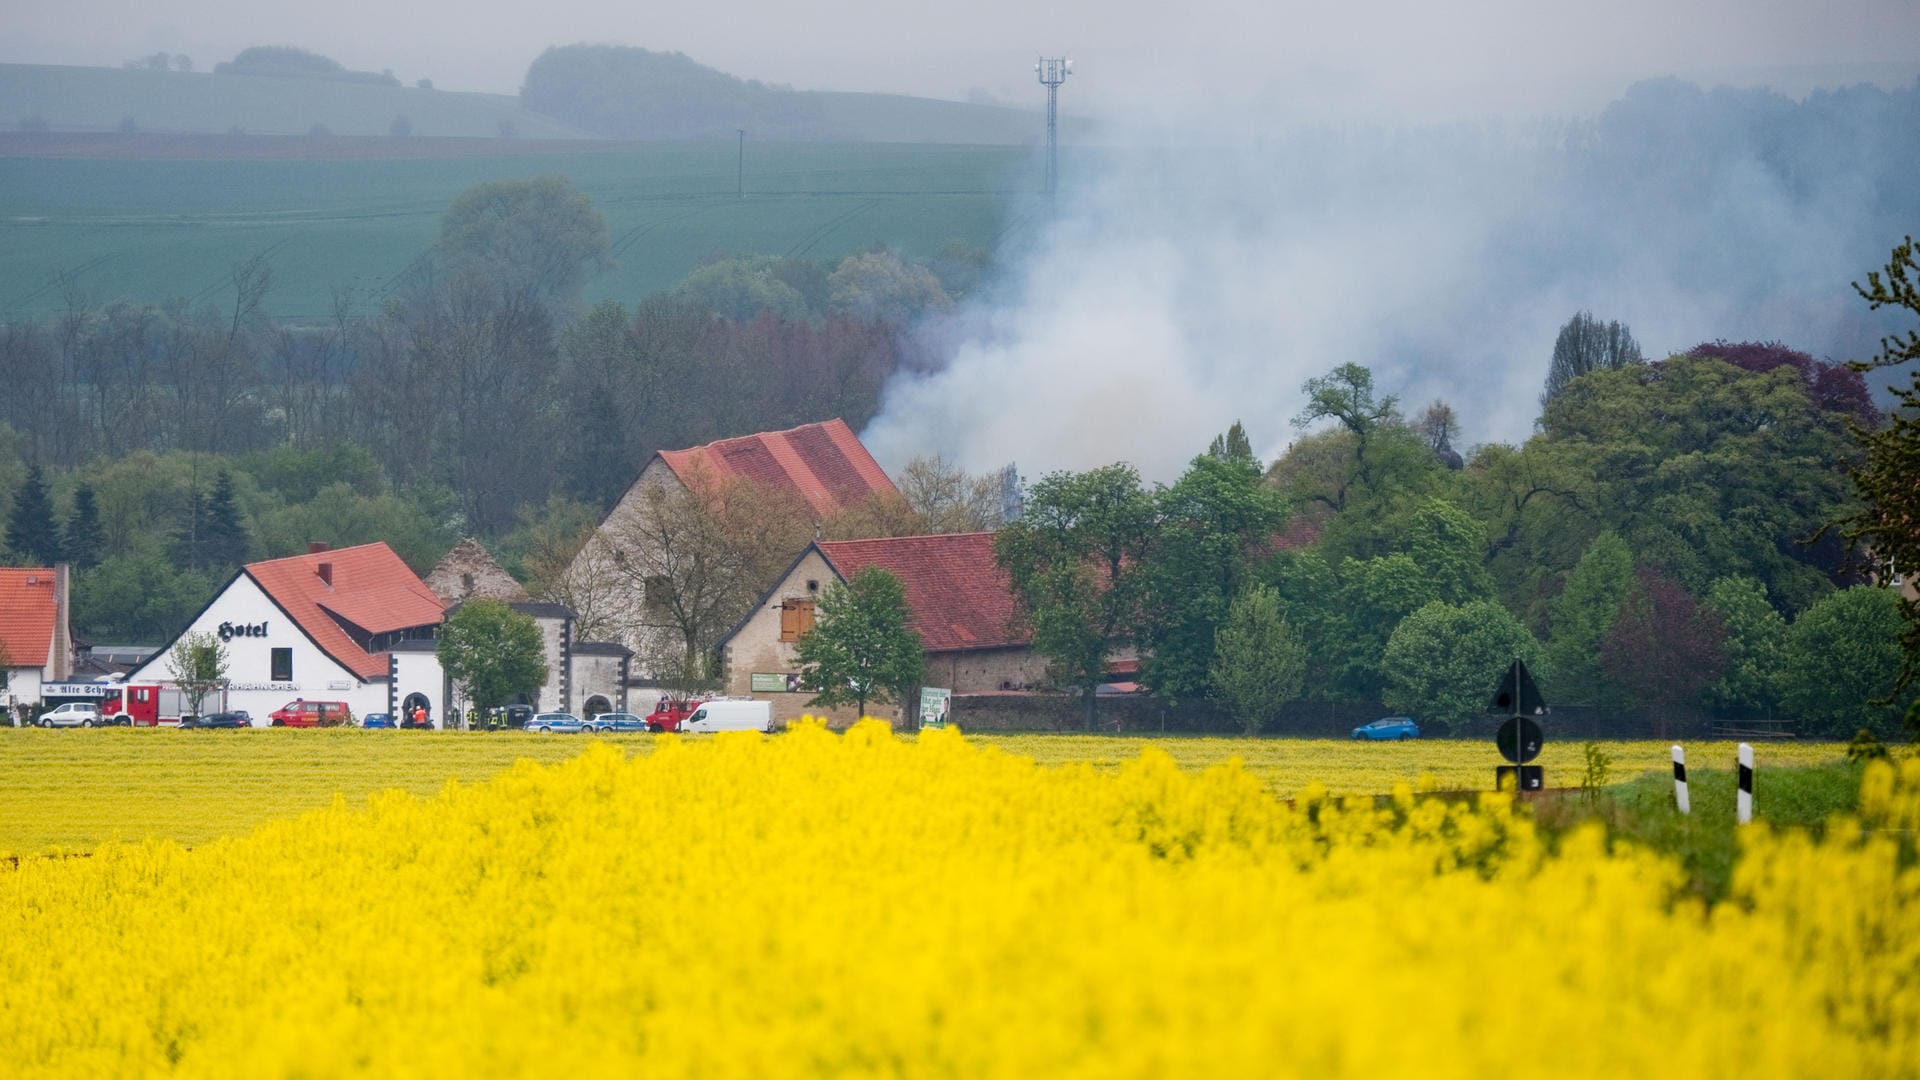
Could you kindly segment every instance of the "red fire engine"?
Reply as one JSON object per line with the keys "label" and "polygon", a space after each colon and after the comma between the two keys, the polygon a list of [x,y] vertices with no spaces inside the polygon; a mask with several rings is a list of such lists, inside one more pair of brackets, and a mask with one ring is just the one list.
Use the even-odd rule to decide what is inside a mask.
{"label": "red fire engine", "polygon": [[[145,727],[177,725],[183,715],[192,711],[183,693],[175,687],[152,684],[123,684],[106,687],[100,705],[101,714],[106,723]],[[203,704],[203,711],[211,712],[224,710],[225,691],[213,690]]]}

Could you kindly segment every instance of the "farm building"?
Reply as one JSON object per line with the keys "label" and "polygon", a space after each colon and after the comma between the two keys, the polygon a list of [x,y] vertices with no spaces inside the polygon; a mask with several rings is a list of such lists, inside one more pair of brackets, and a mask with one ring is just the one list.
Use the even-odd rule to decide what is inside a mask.
{"label": "farm building", "polygon": [[476,598],[492,599],[510,603],[522,603],[530,600],[528,593],[476,539],[469,537],[461,540],[429,571],[424,580],[427,586],[449,605]]}
{"label": "farm building", "polygon": [[[813,626],[817,602],[824,589],[847,581],[867,567],[877,565],[902,581],[911,628],[921,636],[926,658],[925,682],[963,694],[1023,690],[1042,684],[1047,662],[1030,649],[1030,631],[1016,622],[1016,604],[1004,572],[993,562],[993,532],[812,542],[721,644],[729,693],[771,700],[777,722],[822,712],[805,705],[811,695],[798,691],[795,642]],[[837,726],[856,720],[850,709],[828,714]]]}
{"label": "farm building", "polygon": [[[644,712],[659,695],[655,658],[670,654],[686,636],[685,614],[669,610],[687,597],[667,594],[686,590],[675,562],[683,556],[672,545],[695,541],[673,534],[672,509],[690,499],[710,508],[731,501],[736,512],[748,500],[783,501],[782,513],[802,515],[815,524],[874,500],[900,500],[896,487],[843,420],[835,420],[727,439],[688,449],[656,453],[605,518],[568,570],[568,600],[593,637],[615,638],[633,654],[627,659],[632,708]],[[703,602],[727,609],[717,618],[707,617],[708,642],[726,629],[788,557],[806,542],[804,536],[780,552],[758,581],[743,581],[737,572],[723,586],[737,593],[737,599],[702,597]]]}
{"label": "farm building", "polygon": [[[174,641],[188,633],[213,634],[224,643],[228,658],[227,708],[249,711],[257,723],[294,699],[346,702],[355,715],[398,711],[402,689],[439,700],[438,685],[422,670],[408,670],[404,681],[395,677],[396,646],[409,641],[431,641],[445,604],[382,542],[334,550],[317,543],[307,554],[249,564],[236,573]],[[174,679],[169,643],[128,676],[128,683],[169,683]]]}
{"label": "farm building", "polygon": [[53,568],[0,568],[0,712],[22,704],[39,704],[43,699],[42,686],[62,683],[72,677],[75,657],[69,617],[70,600],[68,567],[63,564]]}
{"label": "farm building", "polygon": [[[260,725],[271,712],[296,699],[346,702],[357,718],[371,712],[398,713],[422,705],[437,724],[460,704],[435,655],[436,628],[459,602],[437,594],[382,542],[334,550],[317,543],[307,554],[249,564],[234,576],[182,632],[212,633],[224,642],[229,657],[227,708],[247,710]],[[549,671],[548,682],[527,702],[542,710],[574,707],[572,613],[561,605],[519,600],[508,605],[533,617],[542,630]],[[130,683],[170,683],[170,643],[127,676]]]}

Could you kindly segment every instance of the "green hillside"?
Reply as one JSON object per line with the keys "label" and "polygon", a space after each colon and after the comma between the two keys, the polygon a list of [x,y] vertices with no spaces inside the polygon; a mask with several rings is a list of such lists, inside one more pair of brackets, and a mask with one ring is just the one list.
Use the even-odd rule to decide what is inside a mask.
{"label": "green hillside", "polygon": [[279,318],[323,320],[335,287],[351,288],[362,304],[377,304],[437,234],[439,217],[456,194],[481,181],[562,172],[591,197],[608,221],[617,267],[590,284],[588,297],[630,299],[673,286],[706,256],[727,253],[773,253],[828,260],[880,244],[909,255],[930,255],[952,242],[987,247],[1027,222],[1015,213],[1022,193],[1036,188],[1031,150],[1004,147],[748,142],[745,159],[745,199],[735,197],[735,143],[723,141],[630,144],[512,155],[434,159],[292,160],[133,160],[0,156],[0,320],[50,314],[62,303],[55,276],[66,271],[93,302],[158,302],[175,295],[213,303],[225,293],[230,266],[264,252],[274,266],[275,288],[265,308]]}
{"label": "green hillside", "polygon": [[572,138],[583,133],[523,108],[517,97],[311,79],[63,66],[0,64],[0,123],[10,128],[34,117],[56,130],[115,131],[129,119],[138,130],[154,132],[226,132],[234,128],[254,134],[305,134],[319,123],[336,135],[388,135],[396,117],[405,117],[416,136],[498,137],[505,128],[522,138]]}
{"label": "green hillside", "polygon": [[[1044,112],[888,94],[848,92],[800,92],[797,96],[815,103],[825,129],[842,137],[885,142],[950,142],[1016,146],[1037,144],[1044,139]],[[1064,138],[1079,138],[1087,132],[1087,126],[1080,120],[1067,120],[1063,129]]]}
{"label": "green hillside", "polygon": [[613,139],[714,138],[732,135],[738,128],[766,140],[879,141],[1027,145],[1037,141],[1043,125],[1036,111],[887,94],[798,91],[742,78],[699,63],[684,54],[626,46],[585,43],[548,48],[529,66],[520,97],[527,106],[582,130]]}

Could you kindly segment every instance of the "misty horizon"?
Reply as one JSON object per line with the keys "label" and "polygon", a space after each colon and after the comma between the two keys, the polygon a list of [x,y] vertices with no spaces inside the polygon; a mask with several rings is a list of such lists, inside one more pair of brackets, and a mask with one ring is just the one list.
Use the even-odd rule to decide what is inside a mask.
{"label": "misty horizon", "polygon": [[[108,66],[157,51],[190,55],[203,72],[250,45],[291,45],[322,53],[355,70],[392,71],[406,84],[428,77],[439,88],[515,94],[528,67],[544,48],[582,42],[623,44],[686,56],[737,77],[800,89],[894,93],[1032,107],[1045,99],[1030,70],[1038,51],[1075,56],[1078,74],[1062,93],[1064,109],[1097,118],[1165,119],[1244,102],[1277,119],[1419,120],[1592,112],[1643,78],[1673,76],[1710,85],[1769,86],[1790,96],[1851,82],[1902,83],[1920,71],[1920,7],[1903,0],[1856,0],[1842,5],[1757,7],[1724,0],[1675,6],[1644,0],[1602,11],[1557,12],[1508,0],[1438,10],[1403,2],[1395,10],[1331,14],[1303,5],[1255,8],[1213,1],[1169,11],[1157,5],[1069,3],[1039,11],[1000,1],[935,15],[861,3],[766,8],[748,1],[637,17],[627,9],[574,0],[532,9],[484,0],[455,9],[434,3],[347,3],[267,12],[229,0],[208,0],[157,10],[122,0],[32,1],[15,5],[0,33],[0,61]],[[458,19],[458,46],[446,31]]]}

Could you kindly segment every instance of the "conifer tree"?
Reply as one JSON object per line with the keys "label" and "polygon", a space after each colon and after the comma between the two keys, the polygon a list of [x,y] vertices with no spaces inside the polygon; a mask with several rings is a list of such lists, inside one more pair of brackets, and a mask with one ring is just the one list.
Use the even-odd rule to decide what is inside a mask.
{"label": "conifer tree", "polygon": [[100,557],[99,517],[94,492],[90,485],[81,484],[75,493],[73,510],[66,520],[63,539],[64,556],[77,569],[88,569],[98,564]]}
{"label": "conifer tree", "polygon": [[60,531],[40,468],[35,465],[29,467],[27,477],[16,497],[8,519],[6,546],[13,557],[31,565],[52,566],[62,558]]}
{"label": "conifer tree", "polygon": [[203,540],[201,546],[206,568],[236,568],[246,562],[250,539],[237,504],[231,473],[224,470],[218,476],[211,497],[206,505]]}
{"label": "conifer tree", "polygon": [[207,565],[206,546],[208,510],[206,497],[195,485],[190,492],[186,512],[175,534],[176,557],[179,563],[191,569],[204,569]]}

